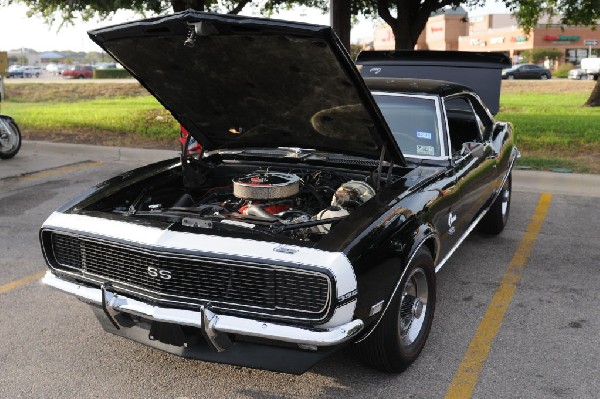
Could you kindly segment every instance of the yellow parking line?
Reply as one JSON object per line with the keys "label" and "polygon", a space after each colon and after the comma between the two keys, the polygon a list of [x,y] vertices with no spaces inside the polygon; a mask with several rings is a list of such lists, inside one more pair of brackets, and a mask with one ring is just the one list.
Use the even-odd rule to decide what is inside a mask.
{"label": "yellow parking line", "polygon": [[37,179],[42,178],[73,171],[86,168],[98,166],[103,164],[103,162],[91,162],[86,164],[69,167],[62,168],[49,171],[36,173],[26,176],[18,178],[19,181],[24,181]]}
{"label": "yellow parking line", "polygon": [[42,271],[32,275],[27,276],[15,281],[8,283],[4,285],[0,286],[0,294],[3,294],[20,287],[40,279],[44,276],[45,272],[46,271]]}
{"label": "yellow parking line", "polygon": [[528,260],[535,242],[540,231],[553,195],[545,193],[541,195],[537,206],[527,227],[524,235],[503,277],[499,287],[496,291],[476,332],[461,362],[446,393],[445,399],[463,399],[470,398],[478,381],[480,373],[487,358],[493,341],[501,326],[505,314],[515,292],[523,270]]}

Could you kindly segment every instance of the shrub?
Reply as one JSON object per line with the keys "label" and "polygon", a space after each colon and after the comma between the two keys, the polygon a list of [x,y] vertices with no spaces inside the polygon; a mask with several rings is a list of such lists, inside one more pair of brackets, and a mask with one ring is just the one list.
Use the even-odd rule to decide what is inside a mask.
{"label": "shrub", "polygon": [[130,78],[131,76],[127,70],[118,68],[112,69],[98,69],[94,71],[94,78],[99,79],[111,79]]}
{"label": "shrub", "polygon": [[570,63],[566,63],[561,65],[553,71],[553,76],[557,78],[567,78],[568,76],[568,72],[575,67],[574,66],[574,65]]}
{"label": "shrub", "polygon": [[563,51],[556,49],[545,49],[536,49],[526,50],[522,52],[521,51],[521,55],[527,62],[531,63],[538,64],[542,62],[547,59],[552,60],[559,59],[564,56]]}

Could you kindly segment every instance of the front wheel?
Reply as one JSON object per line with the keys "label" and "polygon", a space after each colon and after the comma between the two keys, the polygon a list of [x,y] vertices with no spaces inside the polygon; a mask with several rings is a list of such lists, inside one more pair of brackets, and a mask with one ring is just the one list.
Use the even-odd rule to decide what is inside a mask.
{"label": "front wheel", "polygon": [[514,75],[507,75],[507,79],[509,80],[513,80],[515,79]]}
{"label": "front wheel", "polygon": [[402,372],[412,364],[417,358],[424,346],[430,331],[435,310],[436,292],[435,270],[432,257],[428,250],[420,248],[415,255],[405,271],[397,290],[378,325],[366,339],[356,345],[356,350],[359,356],[366,364],[382,371],[397,373]]}
{"label": "front wheel", "polygon": [[478,228],[481,232],[496,235],[502,232],[507,223],[510,209],[512,179],[510,174],[509,174],[498,196],[493,203],[487,213],[479,223]]}
{"label": "front wheel", "polygon": [[0,159],[6,159],[14,157],[19,150],[21,145],[21,135],[18,127],[15,122],[11,119],[0,116]]}
{"label": "front wheel", "polygon": [[540,78],[542,80],[546,80],[548,79],[548,75],[544,74],[542,74]]}

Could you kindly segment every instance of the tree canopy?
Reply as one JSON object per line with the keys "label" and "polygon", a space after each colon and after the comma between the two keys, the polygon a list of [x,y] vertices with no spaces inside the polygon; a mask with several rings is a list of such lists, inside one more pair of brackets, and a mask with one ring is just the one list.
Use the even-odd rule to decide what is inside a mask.
{"label": "tree canopy", "polygon": [[103,19],[108,18],[118,11],[123,10],[131,10],[142,15],[153,14],[160,14],[171,11],[182,11],[189,8],[202,11],[237,14],[248,4],[252,5],[258,10],[267,15],[281,9],[288,9],[295,5],[320,8],[326,10],[328,4],[327,0],[268,0],[259,4],[250,0],[136,0],[130,1],[114,0],[0,0],[0,7],[16,3],[27,5],[29,16],[37,15],[43,17],[47,23],[59,22],[60,24],[71,23],[80,18],[85,21],[96,18]]}
{"label": "tree canopy", "polygon": [[523,28],[527,33],[539,23],[541,17],[546,16],[557,18],[562,25],[578,25],[589,26],[595,29],[597,22],[600,18],[600,0],[550,0],[546,1],[526,0],[507,0],[505,3],[517,19],[519,26]]}

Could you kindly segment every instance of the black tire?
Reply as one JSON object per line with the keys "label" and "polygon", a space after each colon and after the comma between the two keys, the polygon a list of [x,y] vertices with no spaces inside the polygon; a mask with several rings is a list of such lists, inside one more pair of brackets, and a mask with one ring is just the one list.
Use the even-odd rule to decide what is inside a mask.
{"label": "black tire", "polygon": [[479,223],[477,228],[483,233],[496,235],[502,232],[507,223],[509,215],[511,199],[512,195],[511,191],[512,187],[512,178],[510,173],[502,188],[500,193],[490,208],[487,213]]}
{"label": "black tire", "polygon": [[405,370],[416,360],[424,346],[430,332],[435,310],[436,292],[435,270],[432,257],[428,250],[421,248],[417,252],[408,267],[388,308],[374,331],[365,339],[355,345],[356,352],[362,361],[368,365],[384,372],[399,373]]}
{"label": "black tire", "polygon": [[549,76],[546,74],[542,74],[540,77],[541,80],[545,80],[549,79]]}
{"label": "black tire", "polygon": [[[7,159],[11,158],[15,156],[19,150],[21,145],[21,134],[19,129],[12,119],[0,118],[0,159]],[[6,130],[10,130],[10,132]]]}
{"label": "black tire", "polygon": [[511,74],[509,74],[508,76],[507,74],[507,79],[510,80],[514,80],[515,78],[515,76]]}

